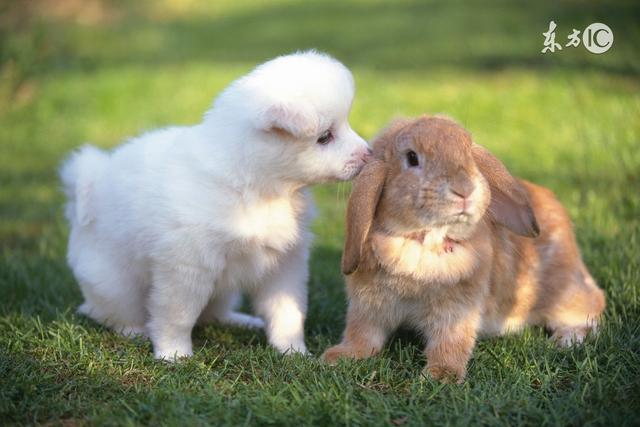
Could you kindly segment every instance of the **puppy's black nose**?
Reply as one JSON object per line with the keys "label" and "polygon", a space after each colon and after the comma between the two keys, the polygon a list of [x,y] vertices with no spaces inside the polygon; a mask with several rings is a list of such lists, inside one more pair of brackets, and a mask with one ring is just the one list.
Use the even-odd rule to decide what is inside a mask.
{"label": "puppy's black nose", "polygon": [[371,148],[367,147],[366,149],[360,151],[357,155],[362,161],[366,163],[372,159],[373,152]]}

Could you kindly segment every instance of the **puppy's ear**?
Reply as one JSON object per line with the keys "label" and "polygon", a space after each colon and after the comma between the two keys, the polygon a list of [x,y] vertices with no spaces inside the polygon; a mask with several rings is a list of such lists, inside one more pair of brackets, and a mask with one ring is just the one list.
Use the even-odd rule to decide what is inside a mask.
{"label": "puppy's ear", "polygon": [[294,106],[282,104],[277,104],[269,107],[264,113],[262,126],[264,131],[270,131],[288,134],[297,139],[302,139],[316,136],[319,132],[319,123],[318,117],[314,110],[311,106],[301,105]]}
{"label": "puppy's ear", "polygon": [[345,246],[342,259],[342,270],[345,275],[349,275],[357,269],[361,259],[363,246],[370,229],[384,184],[387,172],[384,162],[380,160],[373,160],[366,164],[354,182],[347,209]]}
{"label": "puppy's ear", "polygon": [[535,237],[539,235],[540,230],[530,202],[529,196],[526,190],[518,180],[513,177],[502,163],[487,150],[483,147],[474,143],[472,147],[472,152],[476,165],[489,184],[491,196],[489,211],[494,220],[517,234],[527,237]]}

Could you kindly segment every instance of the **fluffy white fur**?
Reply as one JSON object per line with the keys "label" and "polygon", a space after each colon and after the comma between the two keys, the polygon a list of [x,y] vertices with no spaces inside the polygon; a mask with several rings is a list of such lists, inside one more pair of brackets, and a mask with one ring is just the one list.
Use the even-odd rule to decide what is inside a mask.
{"label": "fluffy white fur", "polygon": [[[171,360],[192,354],[191,330],[197,322],[215,321],[251,327],[265,327],[269,343],[282,352],[306,352],[303,331],[307,302],[308,255],[312,236],[308,229],[314,207],[305,186],[321,182],[351,179],[359,172],[369,151],[366,142],[351,129],[347,119],[355,91],[351,73],[333,58],[313,51],[279,57],[266,63],[231,84],[219,96],[200,124],[188,127],[172,127],[145,133],[108,153],[88,145],[73,153],[60,170],[68,201],[66,213],[70,226],[68,261],[86,298],[78,311],[126,335],[143,333],[151,338],[156,358]],[[242,291],[249,293],[258,318],[234,311]],[[334,137],[326,145],[316,142],[329,129]]]}

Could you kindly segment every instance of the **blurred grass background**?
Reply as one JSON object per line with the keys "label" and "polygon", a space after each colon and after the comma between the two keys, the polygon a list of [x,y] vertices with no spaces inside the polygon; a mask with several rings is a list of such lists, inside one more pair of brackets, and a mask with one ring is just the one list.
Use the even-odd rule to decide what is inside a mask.
{"label": "blurred grass background", "polygon": [[[640,424],[640,144],[640,4],[636,1],[417,1],[235,1],[3,0],[0,7],[0,423],[103,424],[367,424],[422,425],[434,423],[469,424]],[[328,368],[313,359],[282,358],[266,346],[263,334],[213,326],[196,330],[195,339],[201,351],[191,360],[175,367],[153,362],[148,342],[127,341],[74,314],[81,297],[65,262],[66,234],[56,169],[66,152],[87,141],[109,148],[129,137],[158,126],[196,123],[220,89],[258,64],[277,55],[314,47],[332,54],[352,69],[358,89],[351,118],[353,128],[369,139],[394,116],[441,112],[456,118],[519,175],[554,189],[573,217],[586,262],[607,293],[609,303],[602,335],[576,350],[558,350],[548,343],[544,332],[533,328],[521,335],[485,340],[476,349],[466,385],[444,387],[420,378],[421,345],[412,333],[400,333],[380,358]],[[317,235],[311,262],[310,305],[307,331],[309,347],[316,355],[341,336],[346,305],[339,267],[348,184],[315,188],[320,214],[313,228]],[[542,55],[543,35],[552,19],[557,23],[556,40],[563,44],[573,28],[581,30],[594,21],[611,26],[616,40],[611,50],[601,55],[590,54],[582,46]]]}

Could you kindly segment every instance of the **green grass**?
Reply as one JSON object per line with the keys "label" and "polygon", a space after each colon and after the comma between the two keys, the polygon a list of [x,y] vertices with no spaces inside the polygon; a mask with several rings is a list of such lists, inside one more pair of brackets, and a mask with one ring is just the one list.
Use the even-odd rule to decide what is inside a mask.
{"label": "green grass", "polygon": [[[31,3],[14,0],[0,4],[0,424],[132,424],[423,425],[427,424],[640,425],[640,34],[638,2],[557,1],[425,2],[306,1],[126,2],[76,1]],[[368,139],[393,117],[441,111],[458,119],[518,175],[552,188],[571,213],[586,263],[609,297],[601,334],[577,349],[556,349],[541,329],[531,328],[518,335],[482,340],[475,350],[465,385],[440,385],[419,375],[424,362],[419,338],[410,331],[399,332],[378,358],[326,367],[313,358],[282,357],[267,346],[264,334],[216,326],[195,329],[197,355],[174,366],[153,361],[149,342],[126,340],[73,313],[82,298],[65,261],[66,229],[55,169],[66,152],[86,141],[110,148],[126,137],[160,125],[195,123],[221,88],[262,61],[281,53],[312,47],[331,52],[352,68],[358,85],[351,124]],[[316,356],[341,337],[346,303],[339,266],[348,185],[315,188],[319,209],[311,268],[309,316],[306,325],[308,346]],[[558,24],[558,39],[597,20],[608,24],[615,33],[614,47],[603,55],[591,55],[581,48],[541,56],[543,35],[552,19]]]}

